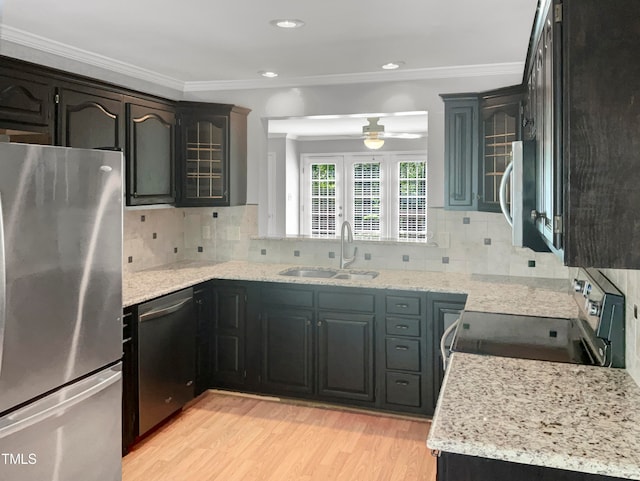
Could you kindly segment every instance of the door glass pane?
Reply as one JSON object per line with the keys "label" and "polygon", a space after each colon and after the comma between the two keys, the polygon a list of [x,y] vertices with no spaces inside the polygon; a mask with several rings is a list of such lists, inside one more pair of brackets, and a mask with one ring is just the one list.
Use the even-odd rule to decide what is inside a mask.
{"label": "door glass pane", "polygon": [[118,120],[115,115],[107,113],[96,105],[92,103],[90,104],[85,104],[77,110],[67,111],[67,136],[66,143],[67,147],[82,148],[117,147],[116,142],[117,124]]}
{"label": "door glass pane", "polygon": [[224,197],[224,179],[225,171],[223,144],[225,128],[223,123],[218,124],[211,121],[197,121],[188,126],[186,131],[187,149],[185,188],[185,194],[187,198],[213,198],[220,199]]}
{"label": "door glass pane", "polygon": [[163,123],[157,117],[148,117],[140,122],[134,122],[135,147],[136,151],[136,194],[141,195],[171,195],[171,180],[172,176],[171,169],[171,144],[172,130],[171,126]]}
{"label": "door glass pane", "polygon": [[353,227],[354,235],[360,238],[379,238],[381,234],[380,226],[381,208],[381,175],[380,163],[359,163],[353,165]]}
{"label": "door glass pane", "polygon": [[336,235],[336,164],[311,164],[311,235],[314,237],[332,237]]}
{"label": "door glass pane", "polygon": [[398,227],[397,238],[403,240],[427,240],[427,192],[426,161],[399,162],[399,197],[398,220]]}

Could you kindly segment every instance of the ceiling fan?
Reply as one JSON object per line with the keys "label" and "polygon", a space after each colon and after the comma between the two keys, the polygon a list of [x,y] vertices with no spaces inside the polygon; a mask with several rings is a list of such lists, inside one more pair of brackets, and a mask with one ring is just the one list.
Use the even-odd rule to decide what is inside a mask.
{"label": "ceiling fan", "polygon": [[386,138],[413,139],[422,137],[422,134],[408,133],[399,133],[385,132],[385,126],[379,124],[380,117],[367,117],[368,124],[362,127],[362,138],[364,139],[364,143],[367,148],[374,150],[380,149],[384,144]]}

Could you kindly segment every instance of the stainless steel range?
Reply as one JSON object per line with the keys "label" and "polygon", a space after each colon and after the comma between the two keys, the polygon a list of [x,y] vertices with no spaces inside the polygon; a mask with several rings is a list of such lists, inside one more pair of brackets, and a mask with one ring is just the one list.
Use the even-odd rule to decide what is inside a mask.
{"label": "stainless steel range", "polygon": [[[619,368],[625,367],[625,316],[624,295],[597,269],[579,269],[577,277],[573,282],[574,298],[579,308],[578,317],[571,319],[540,317],[495,313],[464,311],[456,324],[450,350],[452,352],[462,352],[521,358],[596,365]],[[443,359],[447,357],[446,332],[440,347],[444,350]]]}

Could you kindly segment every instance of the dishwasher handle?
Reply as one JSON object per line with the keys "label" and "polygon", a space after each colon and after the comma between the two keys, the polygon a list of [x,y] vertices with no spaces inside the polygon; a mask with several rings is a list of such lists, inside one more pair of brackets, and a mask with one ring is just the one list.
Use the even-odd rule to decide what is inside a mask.
{"label": "dishwasher handle", "polygon": [[187,297],[189,298],[182,299],[170,306],[150,311],[139,316],[139,321],[140,323],[158,318],[179,311],[182,307],[191,302],[193,302],[193,297]]}

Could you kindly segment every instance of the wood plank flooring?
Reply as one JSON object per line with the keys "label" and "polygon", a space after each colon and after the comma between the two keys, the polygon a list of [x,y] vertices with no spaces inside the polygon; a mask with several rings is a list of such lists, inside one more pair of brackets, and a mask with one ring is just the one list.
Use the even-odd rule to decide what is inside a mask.
{"label": "wood plank flooring", "polygon": [[430,423],[426,421],[294,404],[209,391],[182,413],[136,446],[123,460],[123,481],[397,481],[435,481],[436,463],[425,443]]}

